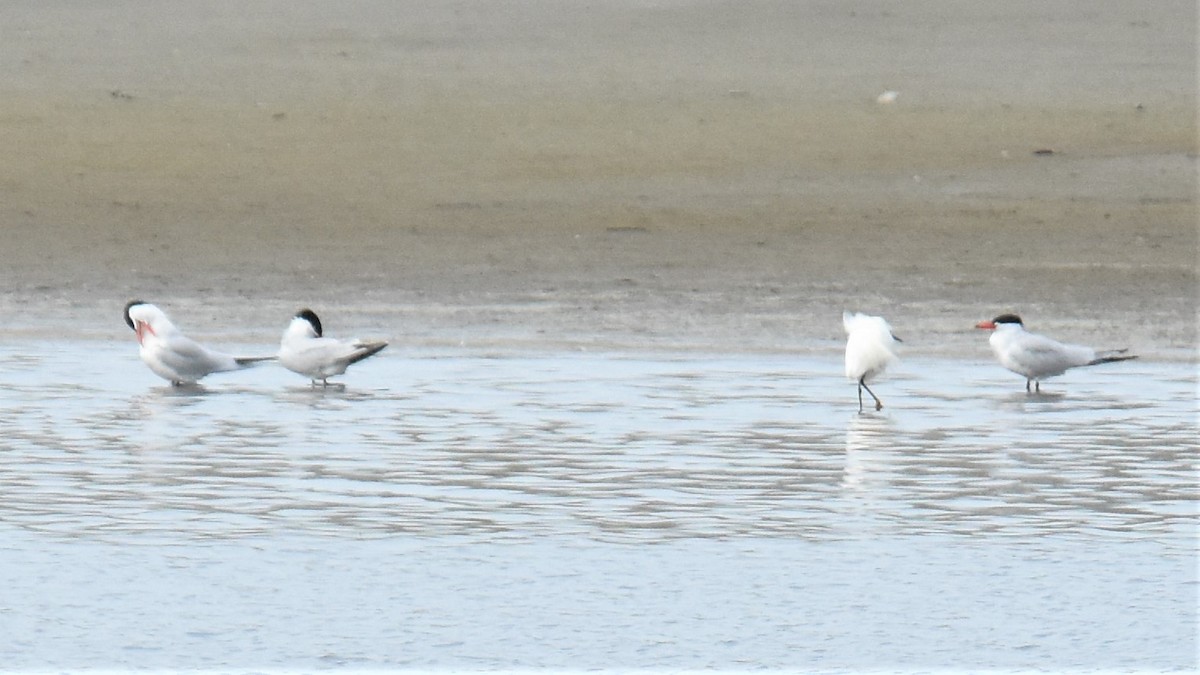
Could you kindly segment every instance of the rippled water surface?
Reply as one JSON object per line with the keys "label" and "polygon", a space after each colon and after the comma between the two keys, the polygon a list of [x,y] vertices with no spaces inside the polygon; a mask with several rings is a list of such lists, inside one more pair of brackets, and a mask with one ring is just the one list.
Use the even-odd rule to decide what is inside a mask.
{"label": "rippled water surface", "polygon": [[902,670],[971,668],[1180,670],[1197,667],[1197,417],[1195,364],[1134,361],[1072,373],[1027,396],[1021,379],[988,362],[911,358],[874,389],[889,407],[859,415],[853,385],[840,378],[840,355],[778,356],[653,353],[430,352],[393,349],[349,371],[344,389],[317,389],[276,366],[209,377],[204,388],[174,389],[149,374],[129,343],[0,344],[0,664],[9,670],[104,669],[706,669]]}

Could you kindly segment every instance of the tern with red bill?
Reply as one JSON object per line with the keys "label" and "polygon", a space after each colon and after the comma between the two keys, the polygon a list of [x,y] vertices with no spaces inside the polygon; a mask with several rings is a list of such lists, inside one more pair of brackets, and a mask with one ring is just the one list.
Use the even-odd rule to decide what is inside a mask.
{"label": "tern with red bill", "polygon": [[237,357],[206,348],[181,333],[162,310],[154,305],[137,299],[128,303],[124,310],[124,320],[135,333],[140,346],[139,354],[144,363],[156,374],[177,386],[195,383],[209,374],[244,369],[275,358],[274,356],[258,357]]}
{"label": "tern with red bill", "polygon": [[1133,359],[1138,357],[1126,353],[1127,349],[1102,351],[1098,352],[1091,347],[1061,343],[1048,337],[1029,332],[1024,327],[1022,319],[1014,314],[1003,314],[991,320],[978,323],[975,328],[993,331],[988,341],[997,359],[1005,368],[1026,378],[1026,391],[1040,392],[1040,380],[1060,375],[1072,368]]}
{"label": "tern with red bill", "polygon": [[301,309],[293,318],[283,334],[278,355],[281,365],[294,372],[309,377],[313,385],[320,380],[324,386],[328,386],[327,378],[344,373],[349,366],[373,355],[385,348],[388,343],[384,341],[342,340],[323,336],[323,328],[319,318],[311,309]]}
{"label": "tern with red bill", "polygon": [[882,410],[883,404],[866,383],[881,374],[892,363],[899,359],[895,351],[895,343],[900,341],[893,334],[887,321],[881,317],[857,313],[843,312],[843,324],[848,337],[845,355],[846,377],[858,383],[859,412],[862,412],[862,392],[865,388],[875,401],[876,410]]}

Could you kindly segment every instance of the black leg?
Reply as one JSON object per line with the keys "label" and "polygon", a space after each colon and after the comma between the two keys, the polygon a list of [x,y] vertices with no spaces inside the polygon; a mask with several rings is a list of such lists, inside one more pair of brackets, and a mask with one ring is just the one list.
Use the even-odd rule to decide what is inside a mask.
{"label": "black leg", "polygon": [[[863,380],[860,380],[859,383],[861,388],[865,389],[872,397],[875,401],[876,405],[875,407],[876,411],[880,411],[883,407],[882,403],[878,397],[870,390]],[[861,389],[859,394],[860,398],[860,413],[861,411]]]}

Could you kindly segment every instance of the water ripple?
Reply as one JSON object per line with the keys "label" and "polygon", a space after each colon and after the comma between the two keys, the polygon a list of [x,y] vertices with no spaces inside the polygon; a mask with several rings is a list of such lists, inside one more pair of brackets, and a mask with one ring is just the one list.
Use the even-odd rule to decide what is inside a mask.
{"label": "water ripple", "polygon": [[24,357],[18,347],[1,352],[0,432],[7,448],[0,456],[0,519],[23,528],[72,536],[226,538],[281,531],[361,538],[405,533],[506,538],[567,533],[603,540],[653,541],[680,538],[768,537],[855,538],[901,533],[999,534],[1026,537],[1049,533],[1117,532],[1140,537],[1169,537],[1196,525],[1197,504],[1194,382],[1173,364],[1140,363],[1128,369],[1101,369],[1056,381],[1056,393],[1027,396],[1018,380],[989,364],[927,360],[879,385],[890,405],[882,414],[855,414],[852,386],[837,376],[836,363],[816,358],[606,355],[487,356],[396,353],[351,372],[346,389],[312,389],[277,368],[213,377],[205,388],[175,389],[158,385],[124,346],[65,345],[54,360]]}

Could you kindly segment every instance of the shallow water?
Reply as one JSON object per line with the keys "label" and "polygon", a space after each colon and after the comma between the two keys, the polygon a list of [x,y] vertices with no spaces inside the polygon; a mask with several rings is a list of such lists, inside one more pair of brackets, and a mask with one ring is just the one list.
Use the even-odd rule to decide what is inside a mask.
{"label": "shallow water", "polygon": [[317,389],[277,366],[209,377],[204,388],[172,389],[143,367],[129,343],[0,344],[0,669],[32,670],[96,668],[217,669],[803,669],[807,670],[1034,669],[1189,669],[1197,666],[1197,413],[1195,364],[1134,361],[1070,373],[1028,396],[1022,380],[989,362],[913,357],[874,387],[888,407],[858,415],[854,386],[840,377],[840,356],[422,351],[392,349],[350,371],[344,388]]}

